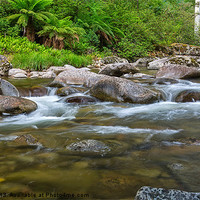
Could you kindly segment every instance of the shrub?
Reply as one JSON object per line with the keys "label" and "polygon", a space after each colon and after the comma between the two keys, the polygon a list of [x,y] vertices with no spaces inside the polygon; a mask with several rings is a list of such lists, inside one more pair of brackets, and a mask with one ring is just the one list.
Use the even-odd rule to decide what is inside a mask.
{"label": "shrub", "polygon": [[14,55],[11,57],[13,57],[11,61],[14,67],[17,68],[35,70],[41,70],[46,69],[51,66],[63,66],[64,64],[68,64],[72,65],[76,67],[83,67],[89,65],[92,61],[92,56],[77,55],[68,50],[58,50],[50,48],[47,48],[42,45],[37,44],[35,43],[29,42],[27,38],[23,38],[17,37],[18,38],[0,36],[0,54],[7,54]]}

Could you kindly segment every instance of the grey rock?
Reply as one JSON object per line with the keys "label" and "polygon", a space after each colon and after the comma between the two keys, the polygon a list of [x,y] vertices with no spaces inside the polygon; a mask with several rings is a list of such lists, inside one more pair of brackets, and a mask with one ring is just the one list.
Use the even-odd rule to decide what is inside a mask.
{"label": "grey rock", "polygon": [[130,74],[125,74],[122,76],[123,78],[132,79],[149,79],[154,77],[154,76],[146,74],[140,73],[134,73],[136,74],[128,73]]}
{"label": "grey rock", "polygon": [[12,65],[5,56],[1,55],[0,56],[0,76],[8,76],[8,73],[11,68],[12,70]]}
{"label": "grey rock", "polygon": [[115,56],[107,56],[109,57],[105,57],[99,61],[101,62],[101,63],[105,65],[107,64],[118,63],[128,63],[128,59],[127,61],[126,59]]}
{"label": "grey rock", "polygon": [[101,100],[108,101],[122,102],[139,103],[151,103],[159,100],[159,93],[157,93],[153,91],[143,87],[129,80],[123,79],[124,78],[110,77],[105,77],[102,79],[93,86],[90,91],[91,95]]}
{"label": "grey rock", "polygon": [[9,82],[5,80],[0,78],[0,95],[10,96],[14,96],[19,97],[19,92],[16,87]]}
{"label": "grey rock", "polygon": [[103,75],[99,75],[95,73],[87,71],[87,70],[69,68],[69,69],[66,70],[60,73],[54,80],[50,85],[64,85],[64,86],[72,84],[73,85],[85,85],[86,87],[90,87],[93,85],[103,77],[105,76]]}
{"label": "grey rock", "polygon": [[51,78],[55,78],[56,76],[56,74],[52,71],[49,71],[45,72],[41,72],[39,78],[47,78],[47,79]]}
{"label": "grey rock", "polygon": [[70,65],[66,65],[64,66],[52,66],[46,71],[48,72],[52,72],[56,74],[57,75],[62,72],[65,71],[65,70],[70,68],[71,69],[76,69],[76,68]]}
{"label": "grey rock", "polygon": [[200,65],[197,61],[197,58],[192,56],[175,56],[173,57],[168,57],[170,58],[166,57],[161,59],[158,59],[147,64],[149,65],[146,67],[150,70],[158,70],[162,67],[175,64],[178,65],[182,65],[190,67],[200,67]]}
{"label": "grey rock", "polygon": [[116,63],[114,64],[110,64],[106,65],[100,70],[99,74],[103,74],[106,75],[119,77],[123,75],[123,74],[132,73],[132,74],[140,72],[139,71],[138,67],[137,69],[134,63]]}
{"label": "grey rock", "polygon": [[126,59],[115,56],[107,56],[109,57],[105,57],[99,60],[97,60],[93,61],[93,62],[92,66],[95,67],[101,68],[102,67],[105,65],[109,64],[120,63],[129,63],[127,59],[126,61]]}
{"label": "grey rock", "polygon": [[160,59],[158,59],[148,63],[147,68],[147,69],[152,70],[157,70],[164,66],[166,65],[164,64],[168,61],[168,57]]}
{"label": "grey rock", "polygon": [[200,77],[200,69],[195,67],[188,67],[183,65],[173,64],[172,65],[168,65],[161,68],[160,69],[157,73],[156,76],[156,78],[164,78],[181,79],[196,78]]}
{"label": "grey rock", "polygon": [[30,78],[34,79],[35,78],[39,78],[40,76],[39,72],[35,71],[32,71],[30,74]]}
{"label": "grey rock", "polygon": [[17,73],[13,75],[13,78],[19,78],[17,79],[23,78],[27,78],[27,75],[23,73]]}
{"label": "grey rock", "polygon": [[163,188],[154,188],[146,186],[144,186],[138,191],[135,197],[135,200],[200,200],[200,193],[188,192],[179,190],[171,189],[168,190]]}
{"label": "grey rock", "polygon": [[19,73],[22,74],[28,75],[26,74],[28,73],[24,70],[15,68],[11,68],[13,69],[10,69],[8,75],[10,76],[14,76]]}
{"label": "grey rock", "polygon": [[135,63],[134,63],[136,67],[147,67],[148,63],[153,61],[157,59],[155,58],[149,57],[145,57],[143,58],[138,59]]}
{"label": "grey rock", "polygon": [[5,113],[14,114],[29,113],[36,110],[37,108],[37,104],[34,102],[30,100],[18,97],[8,96],[4,96],[0,95],[0,114]]}
{"label": "grey rock", "polygon": [[90,152],[101,153],[105,153],[111,150],[110,149],[110,148],[102,142],[97,140],[89,139],[88,140],[84,140],[77,142],[75,142],[71,144],[66,147],[67,150],[79,152]]}

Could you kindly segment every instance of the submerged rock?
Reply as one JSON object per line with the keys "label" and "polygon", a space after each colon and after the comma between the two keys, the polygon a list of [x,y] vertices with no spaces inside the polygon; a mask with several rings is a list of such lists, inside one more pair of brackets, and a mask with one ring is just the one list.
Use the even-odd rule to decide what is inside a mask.
{"label": "submerged rock", "polygon": [[143,87],[129,80],[123,79],[124,78],[110,77],[105,77],[104,79],[100,80],[97,84],[92,87],[90,91],[91,95],[101,100],[108,101],[122,102],[139,103],[143,103],[141,104],[148,103],[152,103],[156,101],[158,101],[159,95],[159,94],[153,91]]}
{"label": "submerged rock", "polygon": [[30,88],[19,88],[19,90],[20,96],[27,97],[39,97],[47,95],[48,91],[47,88],[46,88],[42,86],[34,86]]}
{"label": "submerged rock", "polygon": [[158,200],[165,200],[163,199],[170,200],[200,200],[200,193],[187,192],[179,190],[171,189],[168,190],[163,188],[154,188],[146,186],[144,186],[138,191],[136,195],[135,200],[151,200],[149,199]]}
{"label": "submerged rock", "polygon": [[138,67],[137,69],[134,63],[114,63],[116,64],[111,64],[105,65],[105,67],[100,70],[99,74],[103,74],[106,75],[119,77],[125,74],[130,73],[135,74],[133,73],[138,73],[139,71]]}
{"label": "submerged rock", "polygon": [[37,139],[30,134],[25,135],[17,136],[17,138],[13,141],[20,145],[40,145],[40,144]]}
{"label": "submerged rock", "polygon": [[63,87],[57,90],[56,94],[59,96],[67,96],[71,94],[77,93],[80,92],[76,89],[69,86],[65,86],[67,87]]}
{"label": "submerged rock", "polygon": [[200,91],[196,91],[187,90],[183,91],[177,95],[177,97],[175,99],[176,102],[195,102],[200,100]]}
{"label": "submerged rock", "polygon": [[181,65],[174,64],[172,65],[165,66],[161,68],[160,69],[156,74],[156,78],[164,78],[181,79],[196,78],[200,77],[200,69],[195,67],[189,67]]}
{"label": "submerged rock", "polygon": [[37,104],[34,102],[30,100],[18,97],[6,96],[4,96],[0,95],[0,114],[5,113],[14,114],[29,113],[37,109]]}
{"label": "submerged rock", "polygon": [[8,73],[11,68],[12,70],[12,65],[5,56],[1,55],[0,56],[0,76],[8,76]]}
{"label": "submerged rock", "polygon": [[70,103],[74,103],[85,104],[90,103],[97,102],[97,99],[93,97],[86,95],[88,96],[84,95],[77,96],[79,95],[75,96],[70,96],[65,98],[65,102]]}
{"label": "submerged rock", "polygon": [[110,149],[110,148],[102,142],[97,140],[90,139],[88,140],[83,140],[79,142],[75,142],[67,146],[66,149],[71,151],[86,152],[92,152],[101,153],[105,153],[111,150]]}
{"label": "submerged rock", "polygon": [[16,87],[9,82],[5,80],[0,78],[0,95],[11,96],[17,96],[17,97],[19,96],[19,92]]}

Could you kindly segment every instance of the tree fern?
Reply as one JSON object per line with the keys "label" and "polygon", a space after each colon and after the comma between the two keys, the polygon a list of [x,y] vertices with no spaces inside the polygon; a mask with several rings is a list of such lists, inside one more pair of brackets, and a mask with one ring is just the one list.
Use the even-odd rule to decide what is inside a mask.
{"label": "tree fern", "polygon": [[34,21],[37,21],[41,23],[46,22],[53,14],[44,11],[44,9],[52,3],[52,0],[7,0],[18,13],[10,16],[7,18],[11,21],[15,21],[18,24],[22,26],[24,29],[24,33],[30,41],[34,41],[35,39],[35,34]]}

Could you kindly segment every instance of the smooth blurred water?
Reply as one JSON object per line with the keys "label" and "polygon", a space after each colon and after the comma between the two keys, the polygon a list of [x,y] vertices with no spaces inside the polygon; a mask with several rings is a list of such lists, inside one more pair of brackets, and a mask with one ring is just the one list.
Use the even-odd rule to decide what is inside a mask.
{"label": "smooth blurred water", "polygon": [[[200,84],[187,81],[179,81],[179,83],[171,85],[158,85],[148,86],[154,88],[165,94],[166,100],[152,104],[145,105],[131,104],[123,104],[108,102],[99,102],[85,105],[81,104],[72,104],[63,102],[61,97],[55,96],[55,89],[49,89],[48,96],[38,97],[27,97],[36,102],[38,106],[37,110],[27,115],[23,114],[15,116],[4,115],[0,120],[0,184],[1,192],[32,192],[36,194],[49,192],[62,193],[89,194],[89,198],[108,199],[130,199],[134,197],[136,192],[141,186],[148,185],[154,187],[160,187],[180,189],[189,191],[200,192],[200,181],[196,177],[200,171],[199,167],[200,163],[200,135],[199,131],[200,113],[200,102],[180,103],[173,102],[179,92],[187,89],[200,91]],[[86,139],[95,139],[103,142],[112,149],[108,154],[79,153],[66,151],[66,146],[74,142],[80,141]],[[25,145],[15,141],[20,136],[29,134],[38,140],[35,145]],[[40,148],[37,147],[39,143]]]}

